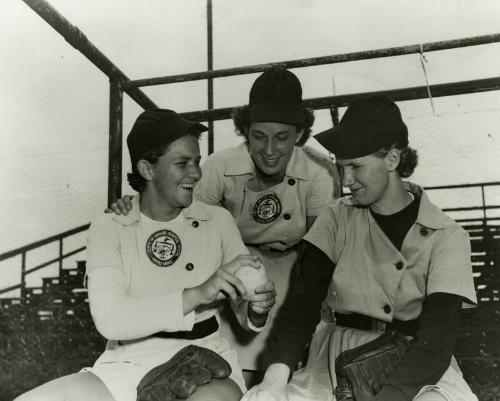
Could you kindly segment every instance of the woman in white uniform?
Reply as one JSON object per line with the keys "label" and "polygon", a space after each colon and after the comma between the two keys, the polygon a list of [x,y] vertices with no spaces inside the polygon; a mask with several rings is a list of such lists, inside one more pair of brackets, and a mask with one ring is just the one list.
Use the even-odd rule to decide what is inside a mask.
{"label": "woman in white uniform", "polygon": [[106,348],[93,367],[84,369],[79,373],[57,379],[20,396],[17,400],[101,400],[136,401],[138,385],[143,377],[154,368],[168,361],[179,351],[189,345],[196,345],[213,351],[228,362],[233,373],[227,378],[214,380],[195,391],[188,400],[238,400],[245,387],[235,354],[227,340],[219,335],[218,313],[224,298],[229,298],[240,323],[248,329],[259,331],[265,324],[268,312],[274,302],[273,284],[268,280],[255,292],[250,293],[236,274],[240,268],[263,269],[257,257],[249,254],[242,241],[232,216],[224,209],[193,200],[193,189],[201,176],[198,137],[207,128],[200,124],[185,120],[173,111],[157,109],[143,112],[134,125],[127,141],[133,167],[129,179],[131,186],[141,194],[134,199],[135,210],[127,216],[104,215],[94,221],[89,229],[87,249],[87,272],[90,309],[97,329],[108,341]]}
{"label": "woman in white uniform", "polygon": [[[203,176],[195,187],[195,198],[209,204],[222,206],[232,213],[244,242],[252,254],[258,255],[266,268],[269,277],[275,284],[278,302],[271,312],[270,321],[264,330],[257,335],[241,330],[238,324],[228,311],[224,311],[221,332],[238,352],[238,360],[244,370],[261,370],[265,344],[279,308],[286,296],[291,272],[299,253],[298,244],[317,216],[329,203],[340,196],[340,180],[336,166],[326,154],[304,145],[309,138],[314,120],[312,111],[303,107],[301,83],[295,75],[282,67],[272,67],[258,77],[251,88],[248,105],[234,111],[233,118],[237,132],[245,139],[241,145],[221,150],[209,156],[202,166]],[[126,198],[112,206],[115,213],[127,213],[131,205]],[[255,381],[250,377],[249,383]]]}
{"label": "woman in white uniform", "polygon": [[[374,375],[366,379],[372,395],[365,399],[380,401],[478,401],[463,378],[453,354],[459,325],[461,308],[474,307],[476,303],[470,256],[470,242],[467,232],[432,203],[420,186],[401,180],[412,174],[417,162],[416,151],[408,146],[408,133],[397,104],[384,96],[375,96],[356,100],[350,105],[338,126],[319,134],[315,137],[325,148],[334,153],[343,172],[343,184],[350,189],[351,195],[332,204],[321,214],[304,238],[305,249],[299,284],[294,286],[278,320],[268,367],[263,382],[246,393],[242,401],[287,401],[334,400],[337,382],[334,362],[339,353],[377,337],[384,331],[393,331],[412,338],[412,343],[392,371],[378,365],[377,371],[385,371],[381,382],[374,384]],[[311,344],[308,361],[304,370],[294,374],[289,385],[290,373],[309,340],[318,320],[321,302],[326,297],[331,279],[333,292],[329,305],[335,312],[336,324],[316,333]]]}

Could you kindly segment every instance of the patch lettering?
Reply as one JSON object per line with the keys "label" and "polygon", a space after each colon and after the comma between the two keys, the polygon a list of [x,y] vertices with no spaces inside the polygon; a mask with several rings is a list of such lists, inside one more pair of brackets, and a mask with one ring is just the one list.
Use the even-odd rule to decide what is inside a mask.
{"label": "patch lettering", "polygon": [[160,230],[150,235],[146,244],[146,253],[148,257],[156,266],[167,267],[173,264],[181,254],[182,248],[181,242],[178,236],[173,231],[167,230]]}
{"label": "patch lettering", "polygon": [[281,201],[275,193],[268,193],[258,198],[255,202],[252,209],[252,216],[257,223],[266,224],[275,221],[280,215],[282,211]]}

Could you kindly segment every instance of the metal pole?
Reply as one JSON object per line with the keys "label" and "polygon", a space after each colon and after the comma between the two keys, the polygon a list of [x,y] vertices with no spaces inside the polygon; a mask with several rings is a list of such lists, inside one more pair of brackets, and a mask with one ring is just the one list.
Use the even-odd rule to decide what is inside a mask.
{"label": "metal pole", "polygon": [[486,214],[486,210],[485,193],[485,189],[484,185],[481,185],[482,205],[483,203],[483,216],[485,226],[486,224],[486,218],[487,218]]}
{"label": "metal pole", "polygon": [[122,128],[123,106],[123,93],[119,81],[110,81],[110,97],[109,120],[109,149],[108,172],[108,205],[114,202],[121,197],[122,169]]}
{"label": "metal pole", "polygon": [[25,275],[26,277],[26,254],[24,251],[21,255],[21,282],[20,295],[22,300],[24,301],[26,286]]}
{"label": "metal pole", "polygon": [[[22,0],[24,2],[62,36],[70,45],[79,51],[98,68],[112,80],[129,81],[128,77],[117,67],[98,49],[91,43],[79,28],[73,25],[61,14],[45,0]],[[128,95],[144,109],[157,107],[139,88],[127,88],[125,90]]]}
{"label": "metal pole", "polygon": [[63,266],[63,255],[64,257],[63,248],[63,239],[62,236],[59,240],[59,275],[61,274]]}
{"label": "metal pole", "polygon": [[340,63],[377,58],[414,54],[418,54],[422,51],[427,52],[458,48],[500,42],[500,34],[488,35],[436,42],[389,48],[326,56],[271,63],[253,65],[249,66],[183,74],[134,80],[123,83],[123,88],[141,87],[172,83],[176,83],[197,80],[255,73],[261,72],[274,65],[281,65],[289,69],[315,66],[320,65]]}
{"label": "metal pole", "polygon": [[[414,87],[390,90],[323,97],[308,99],[304,100],[304,107],[316,109],[328,109],[332,107],[346,107],[356,98],[374,95],[385,94],[395,101],[403,101],[428,98],[427,86],[422,86],[418,87]],[[437,97],[459,95],[471,93],[500,90],[500,76],[494,78],[490,78],[433,85],[428,86],[433,92],[433,97]],[[215,109],[211,111],[205,110],[182,113],[183,117],[196,121],[206,121],[211,117],[214,121],[221,120],[230,118],[234,107]]]}
{"label": "metal pole", "polygon": [[[212,7],[212,0],[207,0],[207,67],[208,71],[213,70],[213,30]],[[208,121],[208,154],[214,153],[214,126],[213,119],[209,118]],[[214,106],[213,91],[213,79],[209,78],[207,81],[208,89],[207,87],[208,105],[208,109],[212,110]]]}

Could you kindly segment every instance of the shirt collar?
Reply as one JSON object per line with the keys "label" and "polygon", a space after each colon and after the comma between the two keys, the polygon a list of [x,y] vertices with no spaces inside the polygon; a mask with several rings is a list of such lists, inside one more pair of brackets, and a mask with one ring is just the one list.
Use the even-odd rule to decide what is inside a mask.
{"label": "shirt collar", "polygon": [[[404,181],[403,184],[406,190],[420,197],[420,205],[416,223],[432,229],[444,229],[454,222],[451,218],[450,218],[440,209],[431,202],[423,188],[410,182]],[[356,206],[350,197],[345,197],[340,200],[343,204],[351,206]]]}
{"label": "shirt collar", "polygon": [[[248,150],[246,142],[235,147],[235,151],[230,162],[227,166],[224,174],[227,176],[234,176],[250,174],[251,175],[255,175],[255,165]],[[286,172],[286,176],[302,180],[307,180],[307,177],[305,165],[300,159],[301,153],[300,155],[301,148],[295,146],[293,150],[292,155],[287,165]]]}
{"label": "shirt collar", "polygon": [[405,188],[414,194],[420,197],[420,206],[416,222],[419,224],[432,229],[443,229],[452,224],[453,220],[450,218],[440,209],[431,202],[423,188],[410,182],[404,182],[403,184]]}
{"label": "shirt collar", "polygon": [[[129,211],[128,215],[113,215],[113,219],[119,223],[125,226],[133,224],[138,222],[141,220],[140,215],[140,194],[132,198],[132,210]],[[183,214],[186,219],[209,220],[211,216],[206,205],[204,203],[194,200],[189,207],[182,210]]]}

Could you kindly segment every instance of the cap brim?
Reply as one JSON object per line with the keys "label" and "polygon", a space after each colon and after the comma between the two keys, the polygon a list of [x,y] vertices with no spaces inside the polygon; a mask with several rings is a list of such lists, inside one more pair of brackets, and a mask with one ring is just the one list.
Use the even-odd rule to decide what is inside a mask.
{"label": "cap brim", "polygon": [[332,153],[336,153],[334,152],[335,144],[334,137],[337,130],[338,130],[338,126],[336,126],[321,132],[313,136],[313,138],[317,140],[325,149]]}

